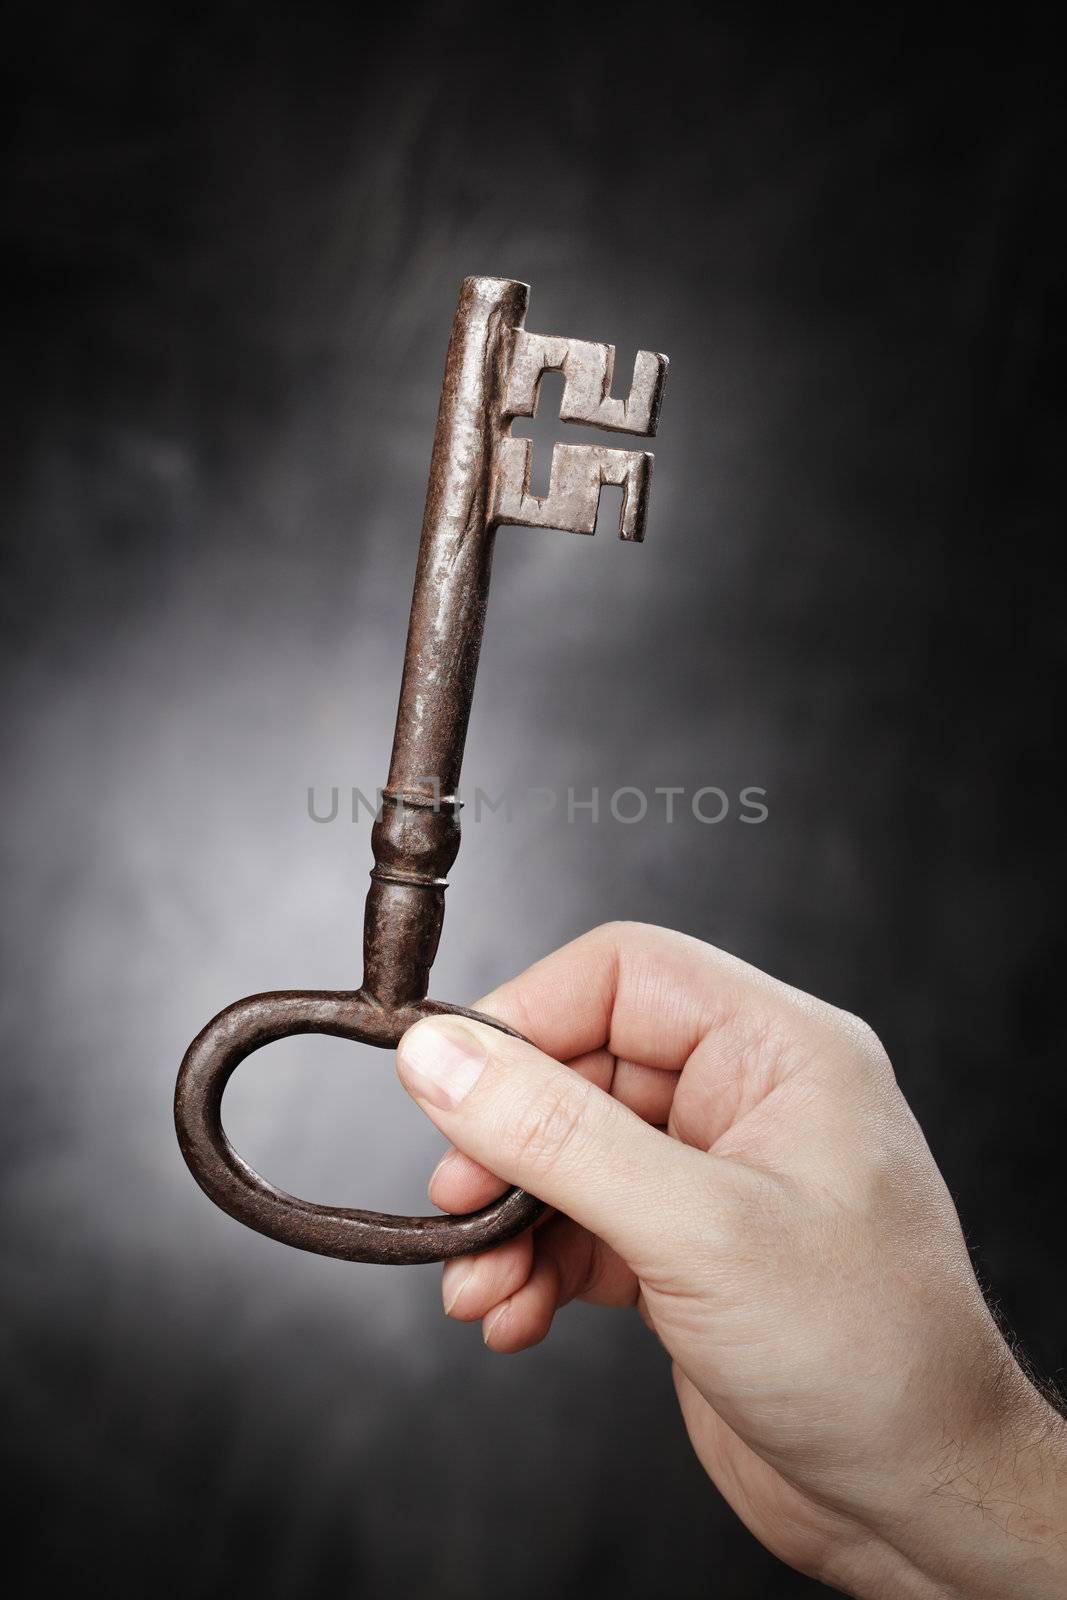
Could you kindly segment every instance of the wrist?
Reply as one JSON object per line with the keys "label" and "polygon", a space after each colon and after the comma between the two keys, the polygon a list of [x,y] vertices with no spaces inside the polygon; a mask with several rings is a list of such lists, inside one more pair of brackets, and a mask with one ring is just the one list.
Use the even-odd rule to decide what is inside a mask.
{"label": "wrist", "polygon": [[968,1600],[1055,1600],[1067,1593],[1067,1422],[1033,1387],[1013,1361],[1002,1385],[1002,1398],[991,1413],[960,1438],[947,1433],[920,1472],[905,1513],[894,1517],[881,1528],[882,1537],[901,1555],[909,1570],[897,1573],[898,1587],[881,1590],[888,1599],[911,1600],[912,1595]]}

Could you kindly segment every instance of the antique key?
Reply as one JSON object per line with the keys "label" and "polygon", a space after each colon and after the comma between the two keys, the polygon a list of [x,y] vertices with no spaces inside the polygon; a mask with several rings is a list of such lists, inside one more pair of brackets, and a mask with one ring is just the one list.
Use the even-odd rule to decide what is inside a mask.
{"label": "antique key", "polygon": [[653,457],[648,452],[556,443],[553,451],[549,494],[540,498],[529,491],[532,440],[510,436],[512,419],[535,415],[542,373],[558,369],[565,379],[560,421],[647,436],[655,434],[668,358],[642,350],[625,400],[611,396],[615,347],[525,332],[528,286],[515,281],[475,277],[464,280],[452,328],[432,457],[389,778],[372,834],[374,864],[365,910],[363,983],[356,992],[271,992],[240,1000],[217,1015],[192,1042],[182,1063],[176,1087],[175,1120],[181,1151],[196,1180],[215,1203],[243,1224],[291,1246],[346,1260],[404,1264],[434,1261],[487,1248],[526,1230],[544,1209],[538,1199],[516,1188],[480,1211],[460,1217],[408,1217],[318,1205],[278,1191],[239,1157],[223,1130],[220,1105],[228,1079],[247,1055],[286,1036],[318,1032],[390,1049],[419,1018],[446,1013],[471,1017],[511,1033],[494,1018],[426,997],[442,925],[446,877],[460,844],[457,789],[483,629],[495,532],[503,524],[593,534],[603,484],[623,486],[619,536],[631,542],[643,539]]}

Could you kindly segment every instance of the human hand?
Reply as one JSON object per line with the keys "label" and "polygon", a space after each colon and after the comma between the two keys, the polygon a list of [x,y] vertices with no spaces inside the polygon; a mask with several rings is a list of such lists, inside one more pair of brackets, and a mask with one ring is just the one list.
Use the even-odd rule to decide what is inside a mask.
{"label": "human hand", "polygon": [[487,1253],[446,1263],[442,1291],[448,1314],[483,1324],[487,1346],[514,1353],[545,1338],[556,1310],[574,1298],[638,1309],[672,1358],[680,1407],[695,1451],[712,1480],[753,1533],[785,1562],[865,1600],[887,1597],[1050,1597],[1067,1593],[1067,1425],[1021,1372],[981,1295],[950,1196],[877,1038],[862,1022],[688,936],[635,924],[602,927],[543,960],[481,1002],[480,1008],[534,1039],[538,1050],[486,1026],[449,1016],[418,1023],[400,1042],[397,1067],[406,1088],[454,1145],[431,1178],[431,1199],[446,1211],[469,1212],[516,1183],[557,1208],[540,1227]]}

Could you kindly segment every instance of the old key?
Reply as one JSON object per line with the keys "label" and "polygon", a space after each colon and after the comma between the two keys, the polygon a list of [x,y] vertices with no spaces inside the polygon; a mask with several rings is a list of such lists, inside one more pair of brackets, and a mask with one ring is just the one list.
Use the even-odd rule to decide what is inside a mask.
{"label": "old key", "polygon": [[319,1032],[390,1049],[417,1019],[444,1012],[471,1017],[511,1032],[493,1018],[426,997],[442,925],[446,877],[460,844],[457,789],[482,635],[495,533],[502,524],[593,534],[603,484],[623,485],[620,536],[632,542],[643,538],[653,457],[648,452],[556,443],[547,496],[529,493],[532,441],[510,435],[512,419],[535,415],[542,373],[558,369],[565,379],[560,421],[647,436],[655,433],[668,359],[641,351],[626,399],[612,397],[614,347],[525,332],[528,286],[515,281],[476,277],[464,280],[450,338],[434,443],[389,778],[372,834],[374,862],[365,910],[363,983],[355,992],[274,992],[241,999],[214,1018],[189,1046],[177,1078],[175,1117],[180,1148],[194,1177],[215,1204],[253,1229],[294,1247],[347,1260],[402,1264],[434,1261],[487,1248],[525,1230],[543,1210],[539,1200],[518,1189],[470,1216],[408,1217],[322,1206],[283,1193],[251,1169],[232,1148],[221,1123],[221,1103],[228,1078],[249,1054],[288,1035]]}

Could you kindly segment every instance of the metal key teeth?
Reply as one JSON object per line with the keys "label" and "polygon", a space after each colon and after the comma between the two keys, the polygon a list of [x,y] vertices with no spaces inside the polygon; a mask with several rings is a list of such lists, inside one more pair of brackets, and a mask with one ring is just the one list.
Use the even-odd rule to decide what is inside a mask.
{"label": "metal key teeth", "polygon": [[638,542],[643,540],[653,460],[651,452],[623,451],[601,446],[554,444],[549,494],[542,497],[529,493],[533,440],[509,437],[499,441],[493,517],[496,524],[557,529],[582,535],[595,533],[601,489],[604,484],[624,486],[619,529],[620,539]]}
{"label": "metal key teeth", "polygon": [[667,356],[639,350],[629,393],[625,399],[614,398],[610,392],[614,373],[615,347],[576,339],[548,337],[517,330],[504,409],[507,418],[535,416],[541,377],[545,371],[558,370],[564,375],[564,392],[560,412],[560,421],[591,425],[606,430],[653,436],[656,430],[668,362]]}

